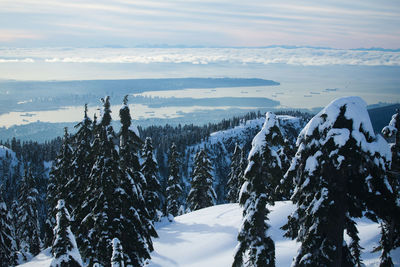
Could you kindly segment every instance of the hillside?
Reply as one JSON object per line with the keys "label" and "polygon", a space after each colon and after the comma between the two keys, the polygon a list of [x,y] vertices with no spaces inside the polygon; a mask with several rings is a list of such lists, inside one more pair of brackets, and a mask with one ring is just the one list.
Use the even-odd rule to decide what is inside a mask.
{"label": "hillside", "polygon": [[[237,243],[236,238],[241,221],[241,208],[236,204],[225,204],[199,210],[178,217],[172,222],[165,221],[157,225],[159,238],[154,240],[155,251],[151,254],[152,258],[147,267],[196,267],[213,266],[226,267],[231,266],[233,259],[233,252]],[[294,241],[282,237],[283,231],[279,228],[286,222],[286,218],[294,208],[290,201],[278,202],[271,208],[270,221],[271,226],[270,233],[275,242],[276,252],[276,266],[290,266],[292,258],[295,256],[298,244]],[[362,257],[366,266],[378,266],[379,258],[379,253],[369,253],[378,243],[380,230],[377,224],[364,218],[357,220],[361,245],[364,249]],[[31,261],[19,266],[24,267],[47,267],[51,261],[49,254],[49,250],[45,250]],[[392,253],[396,267],[400,262],[400,248]]]}

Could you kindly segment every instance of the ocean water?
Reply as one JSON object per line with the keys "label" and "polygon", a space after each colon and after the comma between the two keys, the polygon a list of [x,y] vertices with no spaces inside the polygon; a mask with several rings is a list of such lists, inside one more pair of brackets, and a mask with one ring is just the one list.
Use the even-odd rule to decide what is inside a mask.
{"label": "ocean water", "polygon": [[[248,61],[195,61],[171,62],[167,60],[163,62],[129,62],[123,63],[105,62],[87,62],[75,60],[66,61],[37,59],[33,57],[34,61],[24,60],[4,63],[0,63],[0,79],[31,80],[83,80],[106,79],[159,78],[213,77],[252,78],[259,78],[273,80],[281,84],[277,86],[242,87],[231,88],[191,89],[164,91],[149,90],[140,95],[156,97],[187,97],[194,98],[241,97],[260,97],[269,98],[281,102],[278,108],[301,109],[311,109],[323,107],[336,98],[344,96],[360,96],[370,105],[380,103],[400,103],[400,67],[396,64],[379,65],[367,64],[317,64],[311,65],[295,63],[257,63],[255,59]],[[16,112],[0,115],[0,125],[5,127],[39,121],[54,122],[65,122],[79,121],[82,113],[82,107],[60,107],[59,109],[30,112]],[[133,108],[139,112],[135,115],[138,119],[179,117],[189,113],[216,109],[229,110],[235,106],[226,105],[219,107],[211,106],[150,108],[145,105],[136,105],[132,102]],[[244,110],[253,110],[259,107],[240,107]],[[111,103],[115,105],[120,103]]]}

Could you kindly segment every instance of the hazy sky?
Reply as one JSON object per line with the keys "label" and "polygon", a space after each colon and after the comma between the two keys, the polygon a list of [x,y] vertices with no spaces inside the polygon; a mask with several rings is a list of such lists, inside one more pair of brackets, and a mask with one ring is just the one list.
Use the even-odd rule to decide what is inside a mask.
{"label": "hazy sky", "polygon": [[262,0],[245,1],[241,0],[168,0],[148,0],[142,1],[126,0],[0,0],[0,47],[34,47],[63,46],[88,47],[110,45],[132,46],[166,44],[170,45],[205,46],[260,46],[279,45],[324,46],[338,48],[380,47],[385,48],[400,48],[400,0],[338,0],[334,1],[320,0],[305,1],[297,0],[282,1]]}

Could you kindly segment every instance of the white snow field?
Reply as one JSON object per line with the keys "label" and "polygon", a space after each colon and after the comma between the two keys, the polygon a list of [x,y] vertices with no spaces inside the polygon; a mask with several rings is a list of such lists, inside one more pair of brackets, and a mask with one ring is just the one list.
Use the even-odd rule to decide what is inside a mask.
{"label": "white snow field", "polygon": [[[202,267],[206,266],[213,267],[230,267],[233,261],[233,254],[237,243],[236,239],[239,227],[241,223],[242,211],[238,204],[223,204],[195,211],[175,218],[174,222],[163,221],[156,226],[160,238],[154,240],[155,251],[151,254],[152,259],[146,267]],[[279,229],[286,221],[287,216],[294,210],[295,206],[289,201],[275,203],[269,216],[271,226],[269,233],[275,242],[276,252],[276,267],[290,266],[299,246],[296,242],[283,237],[283,231]],[[361,245],[364,249],[362,257],[366,266],[378,266],[379,260],[379,253],[371,253],[372,248],[378,245],[380,232],[379,225],[367,219],[357,220]],[[19,266],[28,267],[49,267],[51,260],[48,248],[28,263]],[[391,253],[396,266],[400,266],[400,248]]]}

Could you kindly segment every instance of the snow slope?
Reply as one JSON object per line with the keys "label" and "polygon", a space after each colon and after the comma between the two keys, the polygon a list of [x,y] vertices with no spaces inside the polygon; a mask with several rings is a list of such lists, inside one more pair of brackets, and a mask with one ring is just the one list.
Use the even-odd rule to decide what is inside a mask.
{"label": "snow slope", "polygon": [[[158,224],[157,229],[160,238],[154,240],[155,251],[151,254],[152,259],[146,267],[202,267],[207,266],[230,267],[233,261],[233,252],[237,243],[236,238],[241,221],[242,209],[236,204],[223,204],[195,211],[175,218],[172,223],[165,221]],[[289,266],[299,246],[296,242],[282,237],[283,231],[279,229],[286,221],[287,217],[295,208],[290,201],[276,203],[271,209],[270,218],[270,234],[275,242],[276,252],[276,266],[282,267]],[[357,221],[361,245],[364,249],[362,257],[366,266],[378,266],[379,258],[379,253],[369,253],[378,243],[380,230],[377,224],[363,218]],[[45,250],[30,262],[22,265],[24,267],[48,267],[51,261],[49,251]],[[400,248],[391,254],[396,266],[400,266]]]}

